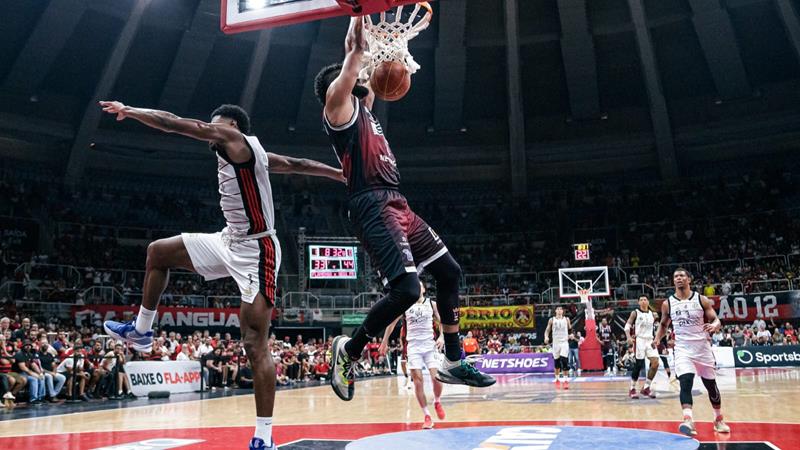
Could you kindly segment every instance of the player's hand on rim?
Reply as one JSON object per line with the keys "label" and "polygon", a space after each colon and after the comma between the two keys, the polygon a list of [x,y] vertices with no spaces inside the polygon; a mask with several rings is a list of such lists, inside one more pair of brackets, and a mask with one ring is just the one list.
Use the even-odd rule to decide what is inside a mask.
{"label": "player's hand on rim", "polygon": [[125,111],[126,106],[122,103],[118,101],[100,101],[99,103],[103,109],[103,113],[104,112],[117,115],[116,120],[121,121],[127,117]]}

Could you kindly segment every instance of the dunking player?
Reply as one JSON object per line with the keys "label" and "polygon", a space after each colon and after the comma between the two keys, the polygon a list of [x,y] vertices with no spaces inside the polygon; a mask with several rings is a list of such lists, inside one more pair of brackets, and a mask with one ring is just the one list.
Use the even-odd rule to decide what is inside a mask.
{"label": "dunking player", "polygon": [[433,425],[424,389],[424,380],[422,370],[427,367],[431,375],[434,394],[434,408],[440,421],[445,419],[445,412],[441,404],[442,384],[436,377],[440,365],[439,350],[445,345],[441,334],[437,340],[435,336],[435,323],[441,323],[435,303],[425,296],[425,288],[420,284],[421,293],[418,301],[387,327],[379,350],[381,354],[386,354],[388,340],[397,322],[403,319],[405,334],[408,344],[407,351],[408,365],[414,385],[416,397],[424,415],[423,429],[432,429]]}
{"label": "dunking player", "polygon": [[[629,345],[634,345],[635,361],[631,374],[631,381],[629,393],[629,398],[638,399],[637,387],[639,375],[645,364],[645,358],[649,359],[650,365],[641,395],[646,397],[655,398],[656,394],[651,388],[652,381],[657,373],[659,365],[659,355],[653,345],[654,315],[650,309],[649,300],[646,296],[640,296],[638,300],[639,308],[631,312],[624,329]],[[631,328],[635,330],[631,334]]]}
{"label": "dunking player", "polygon": [[357,79],[367,47],[362,18],[352,18],[345,44],[346,55],[343,64],[335,64],[322,69],[315,79],[315,94],[322,104],[324,127],[347,179],[349,195],[349,217],[355,231],[389,289],[388,294],[373,306],[363,323],[351,337],[339,336],[334,340],[331,384],[336,394],[344,400],[351,400],[354,393],[354,380],[351,362],[359,358],[366,343],[416,302],[420,295],[418,272],[426,268],[437,282],[437,304],[443,325],[446,358],[438,375],[439,381],[482,387],[494,384],[494,379],[480,372],[461,358],[458,330],[458,285],[461,269],[436,233],[411,210],[405,198],[398,190],[400,177],[395,159],[379,123],[370,110],[375,97],[369,86]]}
{"label": "dunking player", "polygon": [[675,288],[675,294],[661,304],[662,316],[652,347],[663,338],[668,326],[672,322],[675,337],[674,356],[675,371],[680,385],[680,399],[683,410],[684,422],[679,426],[679,431],[692,437],[697,434],[693,420],[692,409],[693,401],[691,393],[695,375],[699,375],[708,392],[708,396],[715,413],[714,430],[720,433],[730,433],[730,427],[724,423],[721,408],[721,395],[716,383],[715,360],[708,335],[720,329],[721,323],[709,299],[692,290],[690,285],[692,277],[688,270],[679,267],[673,274],[673,280]]}
{"label": "dunking player", "polygon": [[569,346],[568,339],[571,323],[569,319],[563,315],[563,308],[559,305],[556,309],[555,316],[549,319],[545,332],[544,343],[548,344],[550,340],[550,336],[552,331],[552,343],[553,341],[552,351],[555,361],[555,374],[556,382],[563,382],[566,389],[568,389],[568,380],[567,376],[569,368],[568,360],[569,352]]}
{"label": "dunking player", "polygon": [[151,328],[160,297],[167,285],[170,268],[182,268],[196,272],[208,280],[233,277],[241,292],[240,320],[242,337],[254,374],[256,413],[255,437],[250,441],[250,449],[260,450],[275,449],[271,436],[271,429],[275,390],[275,367],[267,345],[268,329],[273,307],[281,253],[274,229],[274,212],[269,173],[292,173],[326,177],[343,182],[342,171],[314,161],[297,159],[266,152],[256,137],[250,135],[250,120],[246,112],[238,106],[223,105],[211,114],[211,123],[178,117],[168,112],[129,107],[117,102],[101,102],[104,112],[117,115],[117,120],[130,118],[162,131],[181,134],[207,143],[217,156],[220,203],[227,225],[221,232],[210,234],[185,233],[181,235],[155,241],[148,246],[142,303],[138,315],[133,321],[125,323],[106,321],[103,327],[110,336],[130,343],[136,351],[151,352],[153,337]]}

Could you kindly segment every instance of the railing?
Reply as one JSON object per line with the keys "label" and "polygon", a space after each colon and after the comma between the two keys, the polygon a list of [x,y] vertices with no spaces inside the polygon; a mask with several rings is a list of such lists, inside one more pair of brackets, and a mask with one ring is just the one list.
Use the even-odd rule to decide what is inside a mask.
{"label": "railing", "polygon": [[747,263],[763,264],[776,263],[777,267],[784,268],[789,268],[789,263],[787,255],[766,255],[764,256],[759,256],[742,258],[743,265],[747,265]]}
{"label": "railing", "polygon": [[26,298],[32,300],[40,300],[42,297],[42,293],[40,289],[21,282],[12,281],[8,281],[0,285],[0,297],[3,297],[11,299],[19,299]]}
{"label": "railing", "polygon": [[23,309],[28,313],[32,313],[35,315],[46,317],[57,317],[61,319],[69,321],[71,318],[71,308],[76,305],[70,303],[48,302],[21,300],[17,300],[15,303],[18,309],[22,310]]}
{"label": "railing", "polygon": [[656,290],[654,287],[644,283],[627,283],[622,285],[625,298],[633,299],[631,298],[637,298],[643,295],[647,296],[648,298],[653,299],[656,297]]}
{"label": "railing", "polygon": [[752,281],[748,283],[749,286],[748,293],[768,292],[792,290],[793,286],[791,281],[787,279],[770,279],[766,280]]}
{"label": "railing", "polygon": [[27,274],[31,280],[46,279],[51,280],[64,279],[68,287],[76,287],[80,286],[82,279],[81,274],[76,267],[69,265],[48,264],[28,262],[20,264],[15,270],[15,274],[21,272]]}
{"label": "railing", "polygon": [[126,302],[125,296],[112,286],[93,286],[86,289],[79,294],[83,296],[84,303],[89,304],[131,304],[131,302]]}

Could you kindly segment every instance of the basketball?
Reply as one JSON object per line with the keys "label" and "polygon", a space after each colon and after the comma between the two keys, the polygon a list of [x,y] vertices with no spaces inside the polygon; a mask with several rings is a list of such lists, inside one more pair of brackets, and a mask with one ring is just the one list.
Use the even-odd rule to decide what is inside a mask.
{"label": "basketball", "polygon": [[394,61],[387,61],[380,64],[374,71],[371,77],[371,86],[375,94],[379,99],[387,101],[396,101],[401,99],[406,95],[410,88],[411,82],[411,76],[405,65],[400,62]]}

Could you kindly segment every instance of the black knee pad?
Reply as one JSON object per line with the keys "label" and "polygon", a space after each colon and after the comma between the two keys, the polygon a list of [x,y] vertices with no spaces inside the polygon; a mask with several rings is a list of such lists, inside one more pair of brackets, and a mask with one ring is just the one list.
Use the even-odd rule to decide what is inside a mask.
{"label": "black knee pad", "polygon": [[433,276],[436,281],[437,295],[437,307],[442,323],[446,325],[457,325],[459,322],[458,310],[459,304],[459,285],[461,278],[461,268],[450,253],[446,253],[431,263],[424,269]]}
{"label": "black knee pad", "polygon": [[636,359],[633,365],[631,372],[631,378],[635,381],[637,381],[639,377],[644,366],[644,360],[642,359]]}
{"label": "black knee pad", "polygon": [[721,395],[717,385],[716,380],[710,379],[701,378],[704,385],[708,392],[708,396],[711,403],[714,408],[719,408],[721,405]]}
{"label": "black knee pad", "polygon": [[692,389],[695,375],[691,373],[680,375],[678,379],[680,386],[680,398],[681,404],[686,404],[693,405],[692,394]]}
{"label": "black knee pad", "polygon": [[568,359],[567,357],[559,357],[559,360],[561,368],[563,371],[567,371],[569,370],[569,366]]}
{"label": "black knee pad", "polygon": [[420,282],[416,273],[408,273],[401,276],[391,282],[389,296],[391,300],[405,305],[404,311],[414,304],[419,298],[421,293]]}

